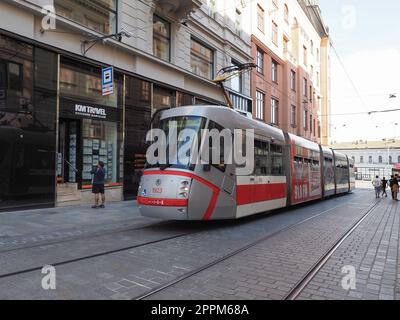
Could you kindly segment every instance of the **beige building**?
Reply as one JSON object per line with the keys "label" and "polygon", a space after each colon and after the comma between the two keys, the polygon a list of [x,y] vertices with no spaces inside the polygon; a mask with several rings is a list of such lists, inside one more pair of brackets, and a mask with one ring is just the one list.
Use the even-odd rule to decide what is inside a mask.
{"label": "beige building", "polygon": [[[65,205],[92,201],[90,169],[100,160],[106,163],[106,193],[109,200],[134,199],[144,163],[145,137],[152,114],[159,108],[169,108],[193,104],[225,104],[221,90],[211,81],[221,68],[235,64],[252,62],[250,33],[243,27],[250,18],[250,9],[245,1],[178,0],[0,0],[0,145],[5,152],[0,159],[0,208]],[[246,113],[252,111],[249,73],[226,84],[236,109]],[[113,92],[109,95],[102,95],[102,68],[114,67]]]}

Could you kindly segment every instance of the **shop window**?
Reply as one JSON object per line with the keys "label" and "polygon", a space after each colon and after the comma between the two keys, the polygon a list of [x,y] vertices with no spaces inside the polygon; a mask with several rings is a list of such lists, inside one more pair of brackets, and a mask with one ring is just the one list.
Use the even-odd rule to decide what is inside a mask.
{"label": "shop window", "polygon": [[105,34],[112,34],[116,33],[117,25],[117,0],[88,0],[84,1],[76,0],[54,0],[54,4],[57,14],[95,31]]}
{"label": "shop window", "polygon": [[92,180],[91,169],[101,161],[105,164],[106,174],[106,184],[118,183],[120,179],[119,171],[120,167],[120,144],[118,123],[114,122],[98,121],[95,120],[83,119],[83,162],[82,185],[90,185]]}
{"label": "shop window", "polygon": [[171,28],[170,23],[159,17],[154,14],[153,23],[153,54],[157,57],[161,59],[166,61],[170,61],[170,56]]}

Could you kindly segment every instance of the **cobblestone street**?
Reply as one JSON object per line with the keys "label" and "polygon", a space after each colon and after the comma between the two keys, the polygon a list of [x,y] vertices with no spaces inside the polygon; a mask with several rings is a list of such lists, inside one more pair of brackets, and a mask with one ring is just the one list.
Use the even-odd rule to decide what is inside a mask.
{"label": "cobblestone street", "polygon": [[[387,198],[376,201],[372,189],[360,189],[352,194],[306,205],[236,221],[202,222],[184,222],[162,221],[139,216],[135,201],[111,204],[104,210],[91,210],[84,206],[1,213],[0,240],[0,299],[191,299],[283,299],[341,237],[367,213],[371,211],[334,252],[323,266],[301,292],[297,299],[400,299],[398,278],[400,274],[398,265],[399,245],[399,205]],[[41,284],[43,276],[41,272],[44,265],[53,265],[56,269],[56,290],[43,290]],[[341,272],[344,266],[353,266],[355,270],[356,288],[348,290],[342,288],[342,279],[346,274]]]}

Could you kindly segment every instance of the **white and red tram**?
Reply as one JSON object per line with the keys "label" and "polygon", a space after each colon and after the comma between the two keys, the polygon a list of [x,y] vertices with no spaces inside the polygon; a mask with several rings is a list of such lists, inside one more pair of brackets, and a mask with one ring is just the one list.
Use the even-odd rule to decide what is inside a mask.
{"label": "white and red tram", "polygon": [[[167,131],[172,120],[175,124],[178,132],[185,129],[198,131],[200,142],[202,129],[231,129],[254,130],[254,171],[249,175],[238,175],[238,169],[235,163],[223,165],[198,165],[165,164],[147,165],[142,177],[137,198],[142,215],[175,220],[207,220],[234,219],[324,198],[338,194],[351,192],[354,188],[354,165],[353,160],[344,155],[297,136],[286,133],[281,130],[257,121],[247,118],[230,108],[214,106],[188,106],[161,111],[152,127]],[[221,142],[221,160],[224,155],[223,143]]]}

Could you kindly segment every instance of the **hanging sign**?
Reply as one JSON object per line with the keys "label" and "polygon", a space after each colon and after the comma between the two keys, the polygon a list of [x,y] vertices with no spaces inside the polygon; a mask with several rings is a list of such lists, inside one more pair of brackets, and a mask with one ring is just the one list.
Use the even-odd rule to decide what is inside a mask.
{"label": "hanging sign", "polygon": [[102,69],[102,95],[104,96],[109,95],[114,93],[114,82],[113,67],[110,67]]}

